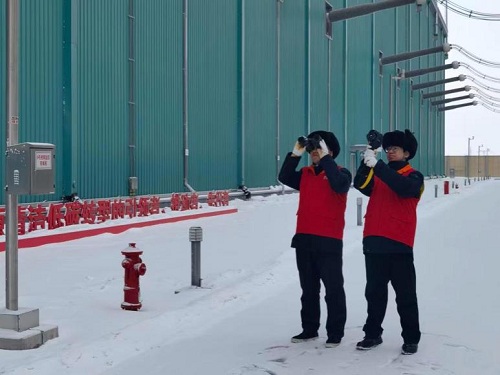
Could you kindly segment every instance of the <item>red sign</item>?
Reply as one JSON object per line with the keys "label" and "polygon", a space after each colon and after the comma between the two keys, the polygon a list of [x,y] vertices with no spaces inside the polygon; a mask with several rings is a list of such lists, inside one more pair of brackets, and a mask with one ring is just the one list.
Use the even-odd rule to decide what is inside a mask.
{"label": "red sign", "polygon": [[[147,197],[107,200],[60,203],[52,204],[47,209],[40,204],[35,206],[31,205],[18,207],[18,235],[26,234],[26,228],[30,232],[45,228],[46,223],[49,231],[60,227],[81,224],[98,224],[106,221],[126,218],[143,217],[160,214],[160,197]],[[170,207],[172,211],[180,211],[199,209],[199,197],[197,193],[173,193],[171,197]],[[207,204],[211,206],[229,206],[229,194],[226,190],[208,193]],[[0,207],[0,235],[4,235],[5,221],[5,209]]]}

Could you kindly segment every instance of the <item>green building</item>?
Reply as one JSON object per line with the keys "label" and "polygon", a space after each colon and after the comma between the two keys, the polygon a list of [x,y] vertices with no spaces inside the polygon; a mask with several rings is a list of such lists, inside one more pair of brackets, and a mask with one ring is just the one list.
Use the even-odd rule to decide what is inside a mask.
{"label": "green building", "polygon": [[[444,115],[422,98],[424,92],[443,91],[443,84],[423,90],[412,90],[412,84],[444,79],[444,72],[440,71],[409,79],[398,79],[401,72],[444,65],[445,53],[435,53],[391,64],[379,65],[380,58],[442,46],[446,40],[446,27],[434,0],[420,6],[414,3],[331,23],[326,16],[329,12],[374,2],[367,0],[140,0],[21,0],[20,5],[19,70],[19,142],[42,142],[56,145],[56,194],[42,196],[21,196],[22,201],[58,200],[75,192],[83,199],[137,195],[159,195],[191,190],[202,191],[233,189],[243,184],[251,188],[279,185],[277,174],[284,156],[291,150],[297,137],[319,129],[331,130],[337,135],[342,149],[337,161],[353,170],[359,162],[359,146],[366,143],[365,134],[372,128],[382,131],[410,128],[421,144],[412,164],[427,176],[444,174]],[[6,102],[6,48],[1,48],[0,60],[0,102]],[[0,45],[6,46],[6,0],[0,1]],[[1,105],[0,118],[7,119],[6,108]],[[3,131],[0,136],[5,152],[6,136]],[[5,161],[0,160],[0,168],[5,170]]]}

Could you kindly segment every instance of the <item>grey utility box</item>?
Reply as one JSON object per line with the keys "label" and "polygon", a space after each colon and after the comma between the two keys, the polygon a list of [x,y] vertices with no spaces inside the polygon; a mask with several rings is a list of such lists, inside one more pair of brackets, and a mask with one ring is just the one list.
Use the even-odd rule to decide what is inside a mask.
{"label": "grey utility box", "polygon": [[45,194],[51,194],[55,192],[55,145],[46,143],[28,143],[15,144],[7,147],[6,158],[6,165],[7,183],[6,190],[8,193],[21,195],[24,194],[30,195]]}

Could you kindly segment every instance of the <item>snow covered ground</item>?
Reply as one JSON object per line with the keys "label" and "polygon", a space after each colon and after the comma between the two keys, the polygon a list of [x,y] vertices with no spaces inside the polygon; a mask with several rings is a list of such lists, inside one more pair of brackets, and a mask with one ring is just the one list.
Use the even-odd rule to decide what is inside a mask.
{"label": "snow covered ground", "polygon": [[[363,337],[362,326],[366,317],[364,261],[362,251],[362,227],[356,224],[356,198],[362,196],[353,188],[349,193],[344,242],[344,271],[348,313],[345,337],[338,348],[325,348],[324,313],[318,341],[290,344],[290,337],[300,332],[300,290],[291,241],[294,231],[298,194],[255,196],[249,201],[236,200],[229,203],[240,210],[235,214],[133,229],[117,235],[107,234],[63,243],[19,250],[19,307],[39,307],[41,324],[57,324],[60,336],[37,349],[22,351],[0,351],[0,374],[96,374],[249,375],[382,374],[387,375],[448,374],[500,374],[499,338],[500,286],[497,212],[500,205],[500,180],[479,181],[464,187],[463,178],[457,178],[460,187],[443,196],[443,179],[427,180],[425,193],[419,205],[415,257],[422,335],[419,352],[412,356],[400,356],[400,328],[392,291],[384,325],[384,343],[370,352],[357,351],[354,344]],[[131,242],[137,242],[148,268],[141,280],[143,308],[137,312],[121,310],[123,280],[122,251]],[[188,234],[190,226],[203,227],[202,258],[202,288],[191,287],[191,249]],[[5,253],[0,253],[0,275],[5,273]],[[0,305],[5,306],[5,287],[3,283],[0,289]],[[435,184],[439,187],[438,198],[433,197]],[[368,201],[363,197],[363,210]]]}

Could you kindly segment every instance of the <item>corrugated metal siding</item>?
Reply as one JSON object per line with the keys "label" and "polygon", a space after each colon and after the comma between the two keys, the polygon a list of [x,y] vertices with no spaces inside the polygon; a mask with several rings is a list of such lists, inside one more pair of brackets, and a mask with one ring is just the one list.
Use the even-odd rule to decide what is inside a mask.
{"label": "corrugated metal siding", "polygon": [[189,5],[189,115],[190,171],[189,175],[190,185],[197,190],[219,189],[237,186],[238,136],[238,72],[237,37],[238,33],[237,16],[238,3],[233,0],[212,0],[209,7],[205,0],[190,0]]}
{"label": "corrugated metal siding", "polygon": [[[437,175],[437,142],[438,140],[437,135],[439,131],[437,121],[437,111],[436,107],[431,105],[430,100],[429,103],[430,114],[428,143],[429,153],[429,175]],[[429,47],[434,47],[440,45],[434,33],[435,15],[432,11],[429,18],[431,28],[429,31]],[[431,66],[441,65],[439,62],[439,54],[431,54],[429,58]],[[439,74],[435,72],[429,75],[429,81],[437,81]],[[443,89],[442,85],[434,86],[433,90]]]}
{"label": "corrugated metal siding", "polygon": [[78,45],[76,49],[78,64],[78,94],[77,103],[79,116],[77,122],[78,171],[76,176],[76,188],[81,198],[119,196],[128,195],[129,150],[128,129],[128,27],[128,0],[86,0],[79,2],[78,17]]}
{"label": "corrugated metal siding", "polygon": [[[421,118],[421,95],[419,90],[417,90],[412,92],[412,116],[410,119],[411,125],[410,129],[414,132],[418,141],[419,138]],[[422,15],[422,12],[410,12],[411,24],[410,41],[411,51],[417,50],[421,49],[420,33],[421,23],[420,19]],[[410,64],[409,66],[411,70],[421,69],[420,58],[410,60]],[[414,167],[420,170],[420,149],[419,149],[415,158],[411,162]],[[411,85],[411,81],[415,84],[422,82],[422,76],[418,76],[409,80],[408,84]]]}
{"label": "corrugated metal siding", "polygon": [[281,63],[280,68],[281,72],[280,87],[281,96],[280,101],[280,157],[283,161],[285,156],[291,150],[298,136],[308,132],[307,99],[307,68],[306,29],[307,25],[305,15],[309,3],[302,0],[288,0],[281,5]]}
{"label": "corrugated metal siding", "polygon": [[[382,51],[384,57],[391,56],[397,54],[395,42],[396,38],[396,34],[395,9],[378,12],[375,15],[375,30],[374,53],[378,55],[378,51]],[[396,64],[388,64],[383,67],[383,77],[376,80],[375,92],[377,96],[375,103],[375,107],[379,106],[379,125],[374,127],[382,132],[386,132],[390,130],[389,128],[391,116],[394,116],[394,106],[392,106],[392,113],[390,113],[390,94],[391,76],[396,76]],[[379,88],[382,83],[382,90]]]}
{"label": "corrugated metal siding", "polygon": [[244,53],[244,113],[244,140],[245,144],[244,165],[244,183],[250,186],[267,186],[276,184],[276,167],[274,161],[276,157],[276,92],[276,38],[277,20],[276,3],[265,0],[246,0],[244,4],[244,16],[245,20],[244,37],[245,48]]}
{"label": "corrugated metal siding", "polygon": [[[427,5],[419,14],[412,5],[333,24],[333,41],[328,42],[324,34],[324,0],[288,0],[282,3],[263,0],[212,0],[209,5],[204,0],[190,0],[189,5],[189,74],[188,131],[189,149],[188,182],[198,191],[236,187],[241,181],[251,187],[275,184],[278,168],[298,135],[330,126],[340,140],[343,150],[338,161],[346,165],[349,145],[363,142],[370,126],[387,132],[389,124],[389,77],[396,74],[396,64],[385,66],[382,80],[378,75],[378,50],[386,56],[442,44],[443,36],[433,36],[435,18]],[[29,197],[25,200],[53,199],[76,190],[82,198],[92,198],[128,195],[128,177],[135,168],[139,181],[139,194],[159,194],[183,190],[182,39],[182,0],[135,2],[135,60],[136,137],[134,165],[129,165],[129,69],[128,0],[26,0],[21,3],[21,113],[20,141],[51,142],[57,146],[57,196]],[[420,107],[420,93],[414,92],[410,102],[409,81],[403,81],[394,102],[394,127],[402,129],[412,125],[420,141],[419,155],[412,163],[426,174],[440,172],[444,150],[444,115],[430,108],[428,100]],[[409,70],[444,64],[442,54],[399,63],[399,67]],[[277,67],[281,77],[280,126],[278,140],[276,94]],[[281,14],[280,67],[276,65],[277,6]],[[367,3],[363,0],[333,0],[329,2],[336,9]],[[331,56],[331,102],[327,104],[328,50],[329,43]],[[443,78],[444,72],[413,79],[414,83]],[[0,99],[5,102],[5,74],[0,77]],[[0,0],[0,22],[5,23],[5,0]],[[5,72],[5,48],[0,53],[0,70]],[[5,27],[0,33],[0,43],[5,44]],[[5,107],[1,105],[0,114],[5,119]],[[275,160],[278,141],[280,161]]]}
{"label": "corrugated metal siding", "polygon": [[63,34],[62,23],[63,19],[62,0],[30,0],[20,2],[19,79],[19,142],[36,142],[51,143],[56,145],[56,194],[33,196],[21,196],[18,201],[25,202],[60,199],[62,190],[62,163],[64,150],[62,146],[62,109],[63,101],[62,97],[63,83],[61,74],[63,63]]}
{"label": "corrugated metal siding", "polygon": [[[438,168],[437,173],[440,175],[444,175],[448,173],[445,169],[445,161],[444,157],[445,153],[445,112],[441,112],[437,111],[437,120],[439,129],[438,133],[439,137],[438,146],[438,155],[436,156]],[[444,44],[445,40],[444,34],[444,30],[441,28],[439,32],[440,34],[438,38],[440,45]],[[443,56],[439,56],[438,65],[442,65],[446,63],[444,54]],[[445,71],[438,72],[438,77],[437,79],[441,80],[445,79]],[[445,85],[441,85],[442,88],[445,89]]]}
{"label": "corrugated metal siding", "polygon": [[183,109],[182,69],[183,53],[182,38],[183,30],[182,1],[149,0],[146,7],[143,2],[136,1],[135,21],[136,65],[137,141],[136,153],[139,188],[138,194],[153,194],[177,192],[183,191]]}
{"label": "corrugated metal siding", "polygon": [[309,31],[309,46],[310,53],[308,58],[309,62],[310,79],[309,88],[310,98],[309,102],[310,108],[310,122],[312,130],[327,130],[330,126],[328,116],[328,46],[330,41],[325,34],[325,5],[323,0],[310,0]]}
{"label": "corrugated metal siding", "polygon": [[[425,175],[429,175],[429,162],[428,158],[429,152],[428,144],[429,126],[429,116],[430,104],[428,100],[424,100],[422,107],[422,115],[420,125],[420,135],[419,146],[420,168],[421,172]],[[420,49],[425,49],[430,47],[430,34],[428,27],[432,25],[432,21],[430,19],[430,14],[429,9],[427,6],[424,11],[426,13],[419,19],[422,24],[420,29],[421,47]],[[426,68],[430,67],[430,55],[420,57],[421,68]],[[430,81],[429,75],[424,75],[421,81],[426,82]],[[428,91],[425,89],[424,93]]]}
{"label": "corrugated metal siding", "polygon": [[[346,22],[335,22],[333,25],[333,37],[330,54],[332,63],[331,70],[331,103],[329,103],[331,107],[331,128],[337,137],[342,149],[341,154],[345,161],[347,153],[346,147],[342,147],[346,142],[346,129],[347,125],[345,121],[346,117],[346,71],[347,67],[346,54]],[[330,4],[334,9],[346,7],[343,0],[330,1]]]}
{"label": "corrugated metal siding", "polygon": [[[427,144],[428,148],[428,167],[429,175],[435,175],[435,143],[436,125],[435,121],[436,111],[435,106],[431,105],[429,100],[429,116]],[[436,54],[430,54],[429,57],[429,66],[436,66]],[[432,30],[429,34],[429,47],[434,47],[436,45]],[[433,72],[427,76],[429,81],[436,81],[437,73]],[[429,20],[433,22],[429,23],[433,26],[435,20]],[[434,90],[440,87],[438,86],[434,86],[433,89]],[[425,91],[430,92],[430,88]]]}
{"label": "corrugated metal siding", "polygon": [[[437,145],[436,164],[437,168],[436,173],[440,175],[444,175],[445,173],[444,165],[445,145],[445,122],[444,124],[445,116],[445,112],[439,112],[436,107],[437,137]],[[437,44],[440,45],[444,44],[444,38],[443,31],[444,30],[440,29],[439,34],[437,38]],[[446,63],[444,55],[437,55],[436,65],[442,65]],[[440,80],[445,79],[445,73],[446,72],[442,71],[437,73],[437,79]],[[440,85],[443,91],[445,89],[445,85]]]}
{"label": "corrugated metal siding", "polygon": [[[326,36],[325,21],[325,2],[322,0],[311,0],[310,11],[310,54],[309,58],[310,80],[310,122],[312,130],[329,130],[342,140],[343,138],[343,127],[341,123],[333,123],[331,119],[331,109],[329,114],[328,107],[332,105],[328,101],[328,94],[330,91],[330,101],[332,96],[333,91],[338,89],[331,84],[329,88],[329,68],[333,73],[333,65],[331,55],[331,51],[333,48],[333,42]],[[343,164],[345,147],[341,147],[341,152],[336,161]]]}
{"label": "corrugated metal siding", "polygon": [[347,76],[349,81],[348,85],[346,98],[347,102],[346,121],[347,126],[346,129],[347,133],[346,156],[350,145],[366,143],[366,134],[371,128],[372,124],[373,102],[372,98],[373,92],[373,73],[378,78],[378,67],[376,70],[371,63],[373,61],[372,20],[372,16],[365,16],[351,19],[346,22],[347,30],[347,41],[348,45],[347,54]]}
{"label": "corrugated metal siding", "polygon": [[[407,80],[402,80],[398,81],[394,81],[395,93],[395,99],[394,103],[395,107],[394,124],[395,129],[403,130],[408,128],[407,119],[407,115],[409,107],[408,102],[409,95],[408,94],[409,84]],[[397,30],[396,35],[397,53],[402,53],[410,51],[409,44],[409,15],[410,9],[414,12],[414,7],[407,7],[395,8],[396,24]],[[410,60],[397,63],[396,67],[402,70],[409,70]]]}
{"label": "corrugated metal siding", "polygon": [[[430,117],[429,128],[429,133],[428,142],[429,152],[428,156],[430,165],[429,170],[430,175],[436,175],[436,148],[437,134],[439,130],[437,126],[437,112],[436,107],[431,105],[429,100]],[[431,66],[437,66],[437,54],[429,55]],[[433,81],[437,81],[438,73],[433,73],[428,75],[429,80]],[[437,44],[434,38],[433,38],[431,47],[437,46]],[[435,89],[441,88],[441,85],[435,87]],[[430,34],[433,35],[432,31]]]}
{"label": "corrugated metal siding", "polygon": [[[416,128],[417,139],[419,144],[417,156],[418,160],[418,169],[425,175],[426,173],[426,157],[424,145],[426,133],[424,134],[425,130],[427,127],[427,101],[420,101],[419,110],[419,121]],[[427,11],[425,11],[420,13],[419,22],[419,49],[424,49],[427,45],[427,33],[426,29],[427,25]],[[419,68],[423,69],[429,66],[427,62],[428,57],[424,56],[417,59],[419,63]],[[418,83],[427,82],[428,78],[426,75],[419,77]],[[418,90],[421,97],[421,90]]]}

